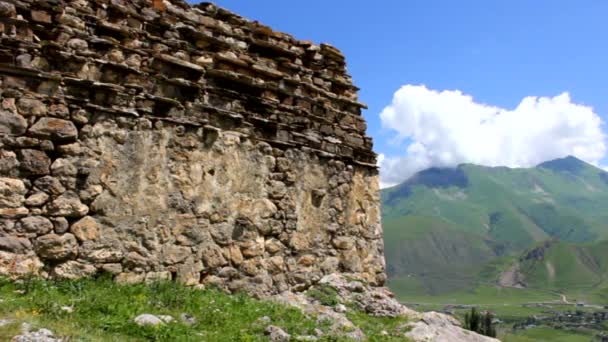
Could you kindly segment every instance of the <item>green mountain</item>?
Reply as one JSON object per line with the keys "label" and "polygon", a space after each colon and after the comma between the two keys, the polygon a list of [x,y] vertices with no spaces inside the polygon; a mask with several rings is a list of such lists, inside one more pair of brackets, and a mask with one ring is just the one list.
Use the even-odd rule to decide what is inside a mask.
{"label": "green mountain", "polygon": [[495,285],[551,289],[557,291],[564,288],[586,288],[603,285],[608,268],[608,202],[608,173],[572,156],[543,163],[533,168],[488,167],[466,164],[453,168],[432,168],[420,172],[402,184],[382,190],[383,222],[385,234],[385,248],[390,284],[397,293],[404,292],[438,295],[482,285]]}

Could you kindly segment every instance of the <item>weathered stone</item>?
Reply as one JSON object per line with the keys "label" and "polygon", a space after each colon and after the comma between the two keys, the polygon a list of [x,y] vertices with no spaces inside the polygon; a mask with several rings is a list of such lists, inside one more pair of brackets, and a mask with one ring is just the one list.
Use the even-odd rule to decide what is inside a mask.
{"label": "weathered stone", "polygon": [[0,175],[6,175],[15,176],[19,167],[19,162],[15,153],[11,151],[3,150],[0,149]]}
{"label": "weathered stone", "polygon": [[25,201],[26,206],[32,206],[36,207],[41,206],[47,202],[49,198],[49,195],[43,192],[36,192],[28,197]]}
{"label": "weathered stone", "polygon": [[0,109],[0,135],[15,135],[13,136],[21,135],[25,133],[27,129],[27,121],[20,115],[6,111]]}
{"label": "weathered stone", "polygon": [[70,121],[66,120],[47,117],[43,117],[30,128],[29,131],[32,135],[41,138],[62,141],[73,140],[77,137],[78,131],[74,124]]}
{"label": "weathered stone", "polygon": [[49,232],[53,229],[53,225],[51,221],[47,218],[42,216],[30,216],[20,219],[20,229],[21,230],[27,233],[33,233],[38,235],[45,234]]}
{"label": "weathered stone", "polygon": [[[91,240],[88,240],[82,244],[80,254],[81,258],[97,263],[113,263],[121,261],[123,258],[123,252],[116,246],[120,243],[116,242],[113,244],[108,243],[101,245],[95,245],[87,244],[87,242],[91,242]],[[122,270],[122,266],[120,272],[112,272],[115,273],[120,273]]]}
{"label": "weathered stone", "polygon": [[263,255],[265,249],[264,238],[257,238],[259,239],[246,241],[240,244],[241,248],[242,255],[247,258]]}
{"label": "weathered stone", "polygon": [[88,44],[85,40],[76,38],[75,38],[68,40],[67,46],[68,48],[79,51],[87,50],[88,48]]}
{"label": "weathered stone", "polygon": [[119,274],[118,274],[115,279],[118,283],[129,284],[133,284],[140,283],[144,282],[145,277],[145,273],[138,273],[124,272]]}
{"label": "weathered stone", "polygon": [[348,250],[352,249],[354,247],[355,243],[354,239],[352,237],[341,236],[334,238],[332,241],[332,243],[337,249]]}
{"label": "weathered stone", "polygon": [[53,224],[55,233],[60,234],[62,234],[68,231],[69,227],[69,223],[66,218],[62,217],[52,217],[50,218]]}
{"label": "weathered stone", "polygon": [[29,214],[29,210],[27,208],[23,207],[18,207],[20,208],[0,208],[0,218],[18,218],[23,217]]}
{"label": "weathered stone", "polygon": [[156,326],[163,325],[165,324],[163,320],[157,316],[150,314],[144,314],[137,316],[134,320],[135,323],[140,326]]}
{"label": "weathered stone", "polygon": [[177,270],[177,280],[183,284],[188,286],[197,285],[200,281],[200,273],[204,268],[202,262],[198,261],[194,262],[187,262],[179,266]]}
{"label": "weathered stone", "polygon": [[34,182],[34,187],[50,195],[55,195],[53,196],[59,195],[65,192],[66,190],[58,179],[50,176],[46,176],[38,179]]}
{"label": "weathered stone", "polygon": [[87,206],[81,203],[78,195],[70,191],[64,193],[47,205],[47,211],[48,215],[55,216],[77,217],[81,217],[87,214],[89,210]]}
{"label": "weathered stone", "polygon": [[226,245],[231,243],[234,232],[234,225],[225,222],[221,223],[215,224],[211,226],[211,236],[214,238],[215,242],[221,245]]}
{"label": "weathered stone", "polygon": [[145,281],[147,283],[152,283],[162,281],[166,281],[171,280],[172,277],[170,272],[166,271],[162,271],[164,272],[150,272],[146,274]]}
{"label": "weathered stone", "polygon": [[0,250],[12,253],[23,254],[28,252],[33,248],[29,240],[30,239],[8,236],[0,236]]}
{"label": "weathered stone", "polygon": [[43,152],[38,150],[28,149],[19,150],[18,154],[20,162],[20,166],[23,171],[31,175],[45,175],[49,174],[49,172],[51,161],[47,154]]}
{"label": "weathered stone", "polygon": [[162,255],[162,261],[166,264],[175,264],[179,263],[187,258],[191,253],[191,249],[188,247],[171,245],[163,246]]}
{"label": "weathered stone", "polygon": [[272,238],[273,239],[266,240],[265,243],[265,247],[266,251],[272,254],[278,253],[278,252],[282,251],[285,247],[278,239]]}
{"label": "weathered stone", "polygon": [[15,5],[6,2],[2,2],[1,4],[0,2],[0,16],[10,18],[15,18],[17,14],[16,10]]}
{"label": "weathered stone", "polygon": [[63,260],[69,258],[76,257],[78,245],[76,238],[71,234],[65,234],[61,235],[53,234],[47,234],[37,238],[34,244],[36,252],[41,258],[52,260]]}
{"label": "weathered stone", "polygon": [[118,263],[112,263],[108,264],[105,264],[101,265],[100,269],[104,272],[106,272],[112,274],[118,274],[122,272],[123,270],[122,265]]}
{"label": "weathered stone", "polygon": [[47,108],[45,104],[41,101],[37,99],[22,97],[17,103],[17,107],[20,113],[25,116],[45,116],[47,113]]}
{"label": "weathered stone", "polygon": [[270,325],[265,330],[266,336],[267,334],[270,341],[283,342],[290,341],[291,337],[291,336],[282,329],[276,326]]}
{"label": "weathered stone", "polygon": [[214,244],[207,244],[203,246],[201,251],[202,255],[202,259],[205,266],[211,268],[215,268],[226,265],[227,262],[223,255],[222,251],[219,247]]}
{"label": "weathered stone", "polygon": [[33,10],[30,12],[32,20],[37,22],[49,24],[52,23],[52,17],[47,12],[38,10]]}
{"label": "weathered stone", "polygon": [[27,192],[24,182],[19,179],[8,178],[0,177],[0,208],[6,207],[11,208],[16,208],[22,206],[25,200],[24,196]]}
{"label": "weathered stone", "polygon": [[51,172],[53,176],[77,176],[78,171],[75,165],[70,161],[66,159],[62,158],[58,158],[52,163],[51,168]]}
{"label": "weathered stone", "polygon": [[97,239],[99,232],[97,221],[93,217],[89,216],[86,216],[81,219],[73,224],[70,229],[71,233],[80,241],[94,240]]}
{"label": "weathered stone", "polygon": [[76,279],[85,277],[89,277],[93,275],[98,271],[93,265],[71,260],[64,263],[60,264],[53,269],[54,273],[58,278],[67,279]]}

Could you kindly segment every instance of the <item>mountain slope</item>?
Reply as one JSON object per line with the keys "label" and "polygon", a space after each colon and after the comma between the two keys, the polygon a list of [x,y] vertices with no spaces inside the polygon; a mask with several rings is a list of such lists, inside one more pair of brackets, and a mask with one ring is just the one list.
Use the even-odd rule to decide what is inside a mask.
{"label": "mountain slope", "polygon": [[[544,241],[556,239],[567,244],[584,244],[605,240],[608,236],[608,173],[573,157],[567,157],[543,163],[534,168],[487,167],[465,164],[453,169],[430,168],[417,174],[402,184],[382,190],[383,212],[387,261],[390,283],[403,289],[438,294],[468,287],[484,279],[480,274],[486,265],[499,258],[516,258],[528,249]],[[596,274],[598,270],[590,270],[591,274]],[[592,276],[585,276],[590,282]],[[507,263],[503,267],[513,267]]]}

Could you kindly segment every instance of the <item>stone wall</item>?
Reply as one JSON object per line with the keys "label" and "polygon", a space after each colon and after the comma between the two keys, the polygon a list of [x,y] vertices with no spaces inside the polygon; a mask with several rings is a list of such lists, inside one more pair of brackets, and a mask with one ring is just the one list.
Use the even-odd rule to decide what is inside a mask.
{"label": "stone wall", "polygon": [[115,274],[117,280],[128,282],[170,278],[189,284],[215,284],[230,289],[264,293],[305,289],[328,273],[346,273],[380,286],[385,280],[376,160],[361,109],[342,54],[332,46],[301,41],[207,3],[191,6],[177,0],[0,0],[0,274],[18,275],[31,272],[45,276],[73,278],[104,271]]}

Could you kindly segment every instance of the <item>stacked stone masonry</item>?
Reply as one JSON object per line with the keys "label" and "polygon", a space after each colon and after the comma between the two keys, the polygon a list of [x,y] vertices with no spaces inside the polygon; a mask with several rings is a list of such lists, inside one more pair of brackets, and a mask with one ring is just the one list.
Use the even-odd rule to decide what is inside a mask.
{"label": "stacked stone masonry", "polygon": [[0,0],[0,274],[19,275],[30,273],[51,277],[72,278],[108,272],[124,283],[170,278],[188,284],[214,284],[232,291],[243,290],[261,294],[305,289],[329,273],[345,273],[379,286],[385,279],[376,160],[361,109],[341,52],[329,45],[298,40],[208,3],[191,6],[178,0]]}

